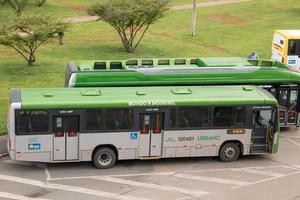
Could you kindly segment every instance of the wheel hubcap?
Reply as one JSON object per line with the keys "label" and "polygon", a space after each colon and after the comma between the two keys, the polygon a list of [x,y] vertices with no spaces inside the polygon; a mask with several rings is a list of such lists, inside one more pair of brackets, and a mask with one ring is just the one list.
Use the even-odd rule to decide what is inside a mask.
{"label": "wheel hubcap", "polygon": [[98,159],[99,163],[103,166],[109,165],[111,163],[112,159],[111,155],[106,153],[102,153],[99,157]]}
{"label": "wheel hubcap", "polygon": [[226,157],[229,158],[230,158],[234,157],[235,153],[235,151],[233,147],[227,147],[224,152]]}

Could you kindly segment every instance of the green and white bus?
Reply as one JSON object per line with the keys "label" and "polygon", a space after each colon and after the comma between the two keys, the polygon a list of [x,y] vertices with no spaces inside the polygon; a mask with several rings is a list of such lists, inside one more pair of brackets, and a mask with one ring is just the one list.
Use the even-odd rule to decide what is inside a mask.
{"label": "green and white bus", "polygon": [[294,70],[288,66],[275,61],[261,60],[248,60],[244,58],[233,57],[225,58],[213,58],[157,58],[121,60],[108,60],[72,61],[68,63],[65,75],[65,81],[66,87],[97,87],[128,86],[154,86],[177,85],[257,85],[271,92],[276,98],[280,106],[279,115],[280,113],[280,127],[292,127],[300,125],[300,73]]}
{"label": "green and white bus", "polygon": [[138,159],[151,159],[181,157],[219,156],[222,161],[234,161],[241,155],[267,154],[276,153],[278,148],[278,101],[268,92],[256,86],[162,86],[160,87],[120,87],[84,88],[55,88],[33,89],[12,89],[10,96],[10,107],[8,115],[8,133],[9,137],[8,148],[11,159],[19,161],[45,162],[49,163],[66,162],[93,161],[97,168],[108,168],[113,166],[117,160]]}

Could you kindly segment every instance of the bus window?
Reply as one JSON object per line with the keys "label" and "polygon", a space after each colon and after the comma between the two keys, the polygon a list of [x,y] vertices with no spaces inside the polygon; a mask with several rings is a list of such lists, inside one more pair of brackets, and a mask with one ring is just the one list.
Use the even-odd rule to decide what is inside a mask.
{"label": "bus window", "polygon": [[30,111],[26,110],[28,111],[19,111],[17,115],[17,135],[36,134],[48,133],[49,131],[49,121],[48,112],[44,111]]}
{"label": "bus window", "polygon": [[298,91],[296,90],[291,90],[290,93],[290,97],[289,101],[288,110],[291,110],[296,111],[297,107],[298,93]]}
{"label": "bus window", "polygon": [[264,126],[271,125],[275,124],[273,111],[271,110],[260,110],[258,111],[254,111],[255,120],[255,124],[258,126]]}
{"label": "bus window", "polygon": [[287,101],[287,90],[282,90],[281,88],[279,95],[278,102],[280,106],[286,107]]}
{"label": "bus window", "polygon": [[104,130],[104,121],[103,110],[97,109],[86,110],[86,129],[89,130],[98,130],[96,131]]}
{"label": "bus window", "polygon": [[133,125],[133,111],[129,109],[107,109],[105,112],[105,126],[106,130],[111,130],[115,131],[122,130],[127,130],[132,129]]}
{"label": "bus window", "polygon": [[300,40],[290,40],[289,42],[288,55],[296,55],[300,56]]}
{"label": "bus window", "polygon": [[186,108],[178,108],[178,128],[188,128],[207,127],[209,126],[210,108],[193,107],[190,107]]}
{"label": "bus window", "polygon": [[170,119],[169,124],[170,128],[176,128],[177,126],[177,114],[176,110],[177,111],[175,107],[172,107],[170,110]]}
{"label": "bus window", "polygon": [[218,127],[240,127],[245,125],[245,117],[246,111],[244,107],[216,107],[214,108],[213,117],[213,126]]}

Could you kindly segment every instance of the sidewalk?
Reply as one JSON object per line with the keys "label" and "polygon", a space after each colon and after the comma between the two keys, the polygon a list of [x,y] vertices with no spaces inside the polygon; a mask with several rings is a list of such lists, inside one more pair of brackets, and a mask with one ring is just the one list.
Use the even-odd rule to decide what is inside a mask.
{"label": "sidewalk", "polygon": [[7,152],[7,136],[0,136],[0,155],[8,153]]}
{"label": "sidewalk", "polygon": [[[202,2],[197,3],[197,8],[206,7],[216,6],[223,5],[239,3],[247,2],[250,0],[214,0],[216,1]],[[78,23],[91,22],[99,20],[99,17],[95,16],[76,16],[78,17],[74,17],[64,18],[64,21],[70,23]],[[171,11],[184,10],[192,9],[193,7],[192,3],[188,4],[173,5],[169,7]]]}

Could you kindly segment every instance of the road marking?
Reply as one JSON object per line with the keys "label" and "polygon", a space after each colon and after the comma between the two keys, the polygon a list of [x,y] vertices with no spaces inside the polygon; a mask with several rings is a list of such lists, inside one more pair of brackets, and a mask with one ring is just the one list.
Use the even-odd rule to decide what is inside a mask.
{"label": "road marking", "polygon": [[[280,177],[273,177],[265,179],[260,180],[258,181],[252,182],[246,186],[248,186],[258,184],[274,180],[287,177],[292,176],[298,174],[300,174],[300,171],[296,171],[296,172],[289,173],[284,175]],[[243,187],[244,186],[234,186],[236,187],[232,187],[232,189],[235,189]]]}
{"label": "road marking", "polygon": [[144,173],[128,174],[122,174],[118,175],[118,174],[111,175],[95,176],[85,176],[71,177],[55,178],[48,179],[52,181],[59,180],[65,180],[82,179],[87,179],[91,178],[92,179],[96,178],[109,177],[122,177],[139,176],[153,176],[155,175],[168,176],[172,175],[177,172],[163,172],[159,173]]}
{"label": "road marking", "polygon": [[224,171],[230,171],[234,169],[263,169],[268,168],[281,167],[284,165],[268,165],[266,166],[256,166],[250,167],[234,168],[221,168],[211,169],[195,170],[185,170],[185,172],[209,172]]}
{"label": "road marking", "polygon": [[202,191],[198,190],[197,191],[193,190],[185,189],[176,187],[161,185],[151,183],[147,183],[143,182],[135,181],[113,177],[95,177],[94,179],[100,180],[117,183],[122,184],[130,185],[132,186],[143,187],[153,189],[168,191],[177,192],[187,195],[193,196],[196,197],[202,196],[208,194],[209,192]]}
{"label": "road marking", "polygon": [[[68,177],[50,178],[49,181],[66,180],[83,179],[87,179],[91,178],[91,179],[95,178],[110,177],[121,177],[140,176],[171,176],[177,173],[176,171],[168,171],[168,172],[148,173],[144,173],[124,174],[115,174],[99,176],[82,176]],[[193,170],[184,170],[184,172],[207,172],[226,171],[231,171],[234,169],[240,169],[238,170],[247,169],[259,169],[274,168],[281,167],[294,169],[296,169],[290,166],[280,165],[270,165],[268,166],[256,166],[252,167],[236,168],[225,168],[213,169]]]}
{"label": "road marking", "polygon": [[280,177],[284,176],[284,174],[272,172],[270,171],[265,171],[254,169],[232,169],[232,171],[244,172],[249,173],[260,175],[267,176],[276,177]]}
{"label": "road marking", "polygon": [[122,200],[129,200],[127,199],[134,200],[150,200],[148,199],[135,197],[127,195],[121,195],[117,193],[113,193],[102,191],[85,188],[81,187],[64,185],[60,184],[50,183],[44,183],[40,181],[29,179],[17,177],[6,175],[0,174],[0,180],[4,180],[23,184],[31,185],[43,188],[51,189],[68,191],[73,192],[86,194],[96,196],[110,198]]}
{"label": "road marking", "polygon": [[46,163],[44,169],[45,170],[46,178],[47,181],[51,180],[51,175],[48,169],[48,167]]}
{"label": "road marking", "polygon": [[247,185],[250,183],[248,182],[241,181],[226,179],[216,178],[212,177],[200,176],[196,176],[188,174],[175,174],[174,176],[178,178],[188,179],[195,180],[210,182],[226,184],[238,185],[240,186]]}
{"label": "road marking", "polygon": [[6,156],[8,156],[8,153],[3,153],[5,154],[0,154],[0,158]]}
{"label": "road marking", "polygon": [[288,141],[294,144],[299,147],[300,147],[300,144],[296,142],[289,138],[287,138]]}
{"label": "road marking", "polygon": [[0,192],[0,197],[11,199],[18,200],[47,200],[49,199],[39,198],[32,198],[21,195],[10,193],[4,192]]}

